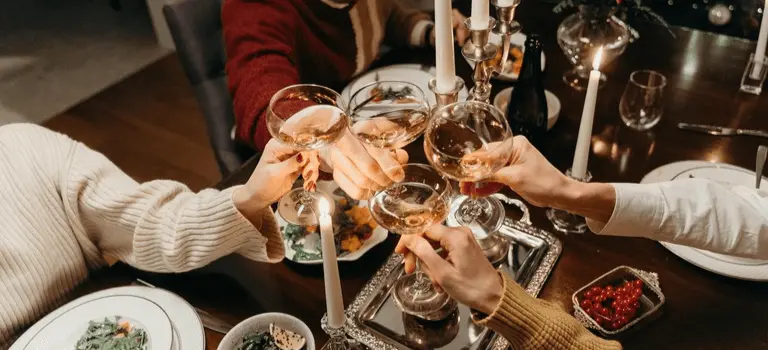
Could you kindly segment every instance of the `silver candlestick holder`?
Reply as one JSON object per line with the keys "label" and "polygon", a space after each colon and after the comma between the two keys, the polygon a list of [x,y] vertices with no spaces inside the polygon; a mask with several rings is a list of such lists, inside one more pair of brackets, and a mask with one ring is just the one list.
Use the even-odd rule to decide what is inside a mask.
{"label": "silver candlestick holder", "polygon": [[[511,45],[511,36],[522,30],[520,24],[514,20],[515,9],[519,4],[520,0],[491,0],[492,5],[496,8],[497,19],[490,18],[487,26],[479,26],[480,29],[473,29],[471,18],[466,20],[464,24],[470,32],[470,40],[466,42],[462,50],[462,55],[468,60],[474,64],[474,71],[473,76],[474,86],[470,92],[470,100],[490,103],[491,84],[490,80],[493,75],[503,73],[504,65],[508,58]],[[501,44],[494,44],[490,39],[491,32],[501,37]]]}
{"label": "silver candlestick holder", "polygon": [[449,91],[441,92],[437,91],[437,82],[436,78],[429,79],[428,85],[429,89],[435,94],[436,100],[436,105],[431,107],[434,110],[440,107],[448,105],[454,103],[458,102],[458,97],[460,92],[464,88],[465,84],[463,79],[455,75],[455,80],[454,87]]}
{"label": "silver candlestick holder", "polygon": [[[578,233],[580,234],[586,232],[588,228],[585,217],[574,214],[559,209],[551,208],[546,211],[549,220],[553,225],[555,230],[567,234],[574,233]],[[592,176],[588,171],[583,178],[574,177],[570,168],[566,172],[566,176],[581,182],[589,182]]]}

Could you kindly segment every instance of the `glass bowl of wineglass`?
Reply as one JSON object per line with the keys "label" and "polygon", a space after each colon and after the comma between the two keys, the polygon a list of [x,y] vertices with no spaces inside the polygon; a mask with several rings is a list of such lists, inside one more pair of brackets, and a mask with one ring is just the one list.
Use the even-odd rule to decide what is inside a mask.
{"label": "glass bowl of wineglass", "polygon": [[500,189],[499,184],[483,182],[508,163],[512,153],[512,132],[504,115],[495,107],[487,103],[475,101],[453,103],[437,109],[430,120],[425,133],[424,150],[430,164],[439,172],[449,178],[461,182],[465,193],[471,194],[457,196],[451,205],[448,221],[449,225],[457,225],[469,227],[478,239],[488,238],[502,226],[505,215],[504,207],[497,198],[481,195],[493,188]]}
{"label": "glass bowl of wineglass", "polygon": [[[451,183],[426,164],[406,164],[402,166],[404,174],[403,180],[376,193],[369,201],[369,210],[377,223],[391,232],[400,235],[421,234],[434,224],[443,222],[447,215],[452,195]],[[420,268],[421,263],[417,262],[417,270],[412,274],[403,276],[395,282],[392,291],[394,301],[404,313],[427,319],[446,307],[453,300],[446,294],[435,290],[429,278]]]}
{"label": "glass bowl of wineglass", "polygon": [[363,87],[352,95],[347,108],[347,112],[351,121],[351,130],[361,142],[376,148],[391,149],[402,148],[413,141],[421,135],[426,127],[429,116],[429,107],[423,91],[417,86],[411,83],[399,81],[377,81]]}
{"label": "glass bowl of wineglass", "polygon": [[[341,96],[336,92],[323,86],[307,84],[300,84],[286,87],[274,94],[270,101],[266,115],[266,121],[270,134],[281,143],[299,151],[306,151],[317,150],[334,143],[343,135],[349,125],[349,119],[345,112],[345,107],[341,103]],[[278,204],[278,213],[289,223],[300,225],[315,225],[317,221],[317,206],[320,198],[324,198],[332,204],[333,200],[327,193],[317,191],[311,192],[303,188],[297,188],[282,197]]]}

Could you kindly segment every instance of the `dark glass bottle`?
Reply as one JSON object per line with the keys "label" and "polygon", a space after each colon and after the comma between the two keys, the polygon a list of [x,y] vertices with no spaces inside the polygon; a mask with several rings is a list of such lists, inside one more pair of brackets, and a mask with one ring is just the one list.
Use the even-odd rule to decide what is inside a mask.
{"label": "dark glass bottle", "polygon": [[541,59],[542,45],[537,34],[530,34],[526,40],[522,66],[517,83],[512,92],[507,108],[507,117],[514,135],[525,135],[533,145],[538,147],[542,146],[546,136],[548,111],[543,84],[543,74],[541,70]]}

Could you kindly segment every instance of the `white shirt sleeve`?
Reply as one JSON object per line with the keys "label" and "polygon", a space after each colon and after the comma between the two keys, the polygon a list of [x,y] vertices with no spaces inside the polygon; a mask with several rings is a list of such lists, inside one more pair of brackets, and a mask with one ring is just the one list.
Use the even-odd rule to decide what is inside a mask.
{"label": "white shirt sleeve", "polygon": [[712,181],[696,179],[650,184],[613,184],[616,192],[616,204],[608,223],[586,220],[592,231],[602,235],[641,237],[699,248],[730,255],[762,259],[768,259],[768,193],[747,187],[734,187],[730,189]]}

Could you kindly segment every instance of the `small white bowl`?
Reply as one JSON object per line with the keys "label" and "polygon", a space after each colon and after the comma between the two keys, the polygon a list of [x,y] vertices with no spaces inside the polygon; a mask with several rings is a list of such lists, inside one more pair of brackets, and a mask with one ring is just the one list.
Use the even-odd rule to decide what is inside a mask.
{"label": "small white bowl", "polygon": [[303,336],[306,340],[306,350],[315,350],[315,342],[311,331],[307,325],[296,317],[287,314],[279,313],[263,313],[249,318],[239,323],[226,334],[218,346],[217,350],[234,350],[240,343],[245,335],[260,332],[269,331],[269,326],[273,323],[279,327]]}
{"label": "small white bowl", "polygon": [[[561,108],[561,104],[558,98],[550,90],[545,90],[546,101],[547,103],[548,117],[547,130],[550,130],[554,126],[558,119]],[[498,108],[506,117],[507,111],[507,107],[513,88],[512,86],[499,92],[495,97],[493,102],[494,106]]]}

